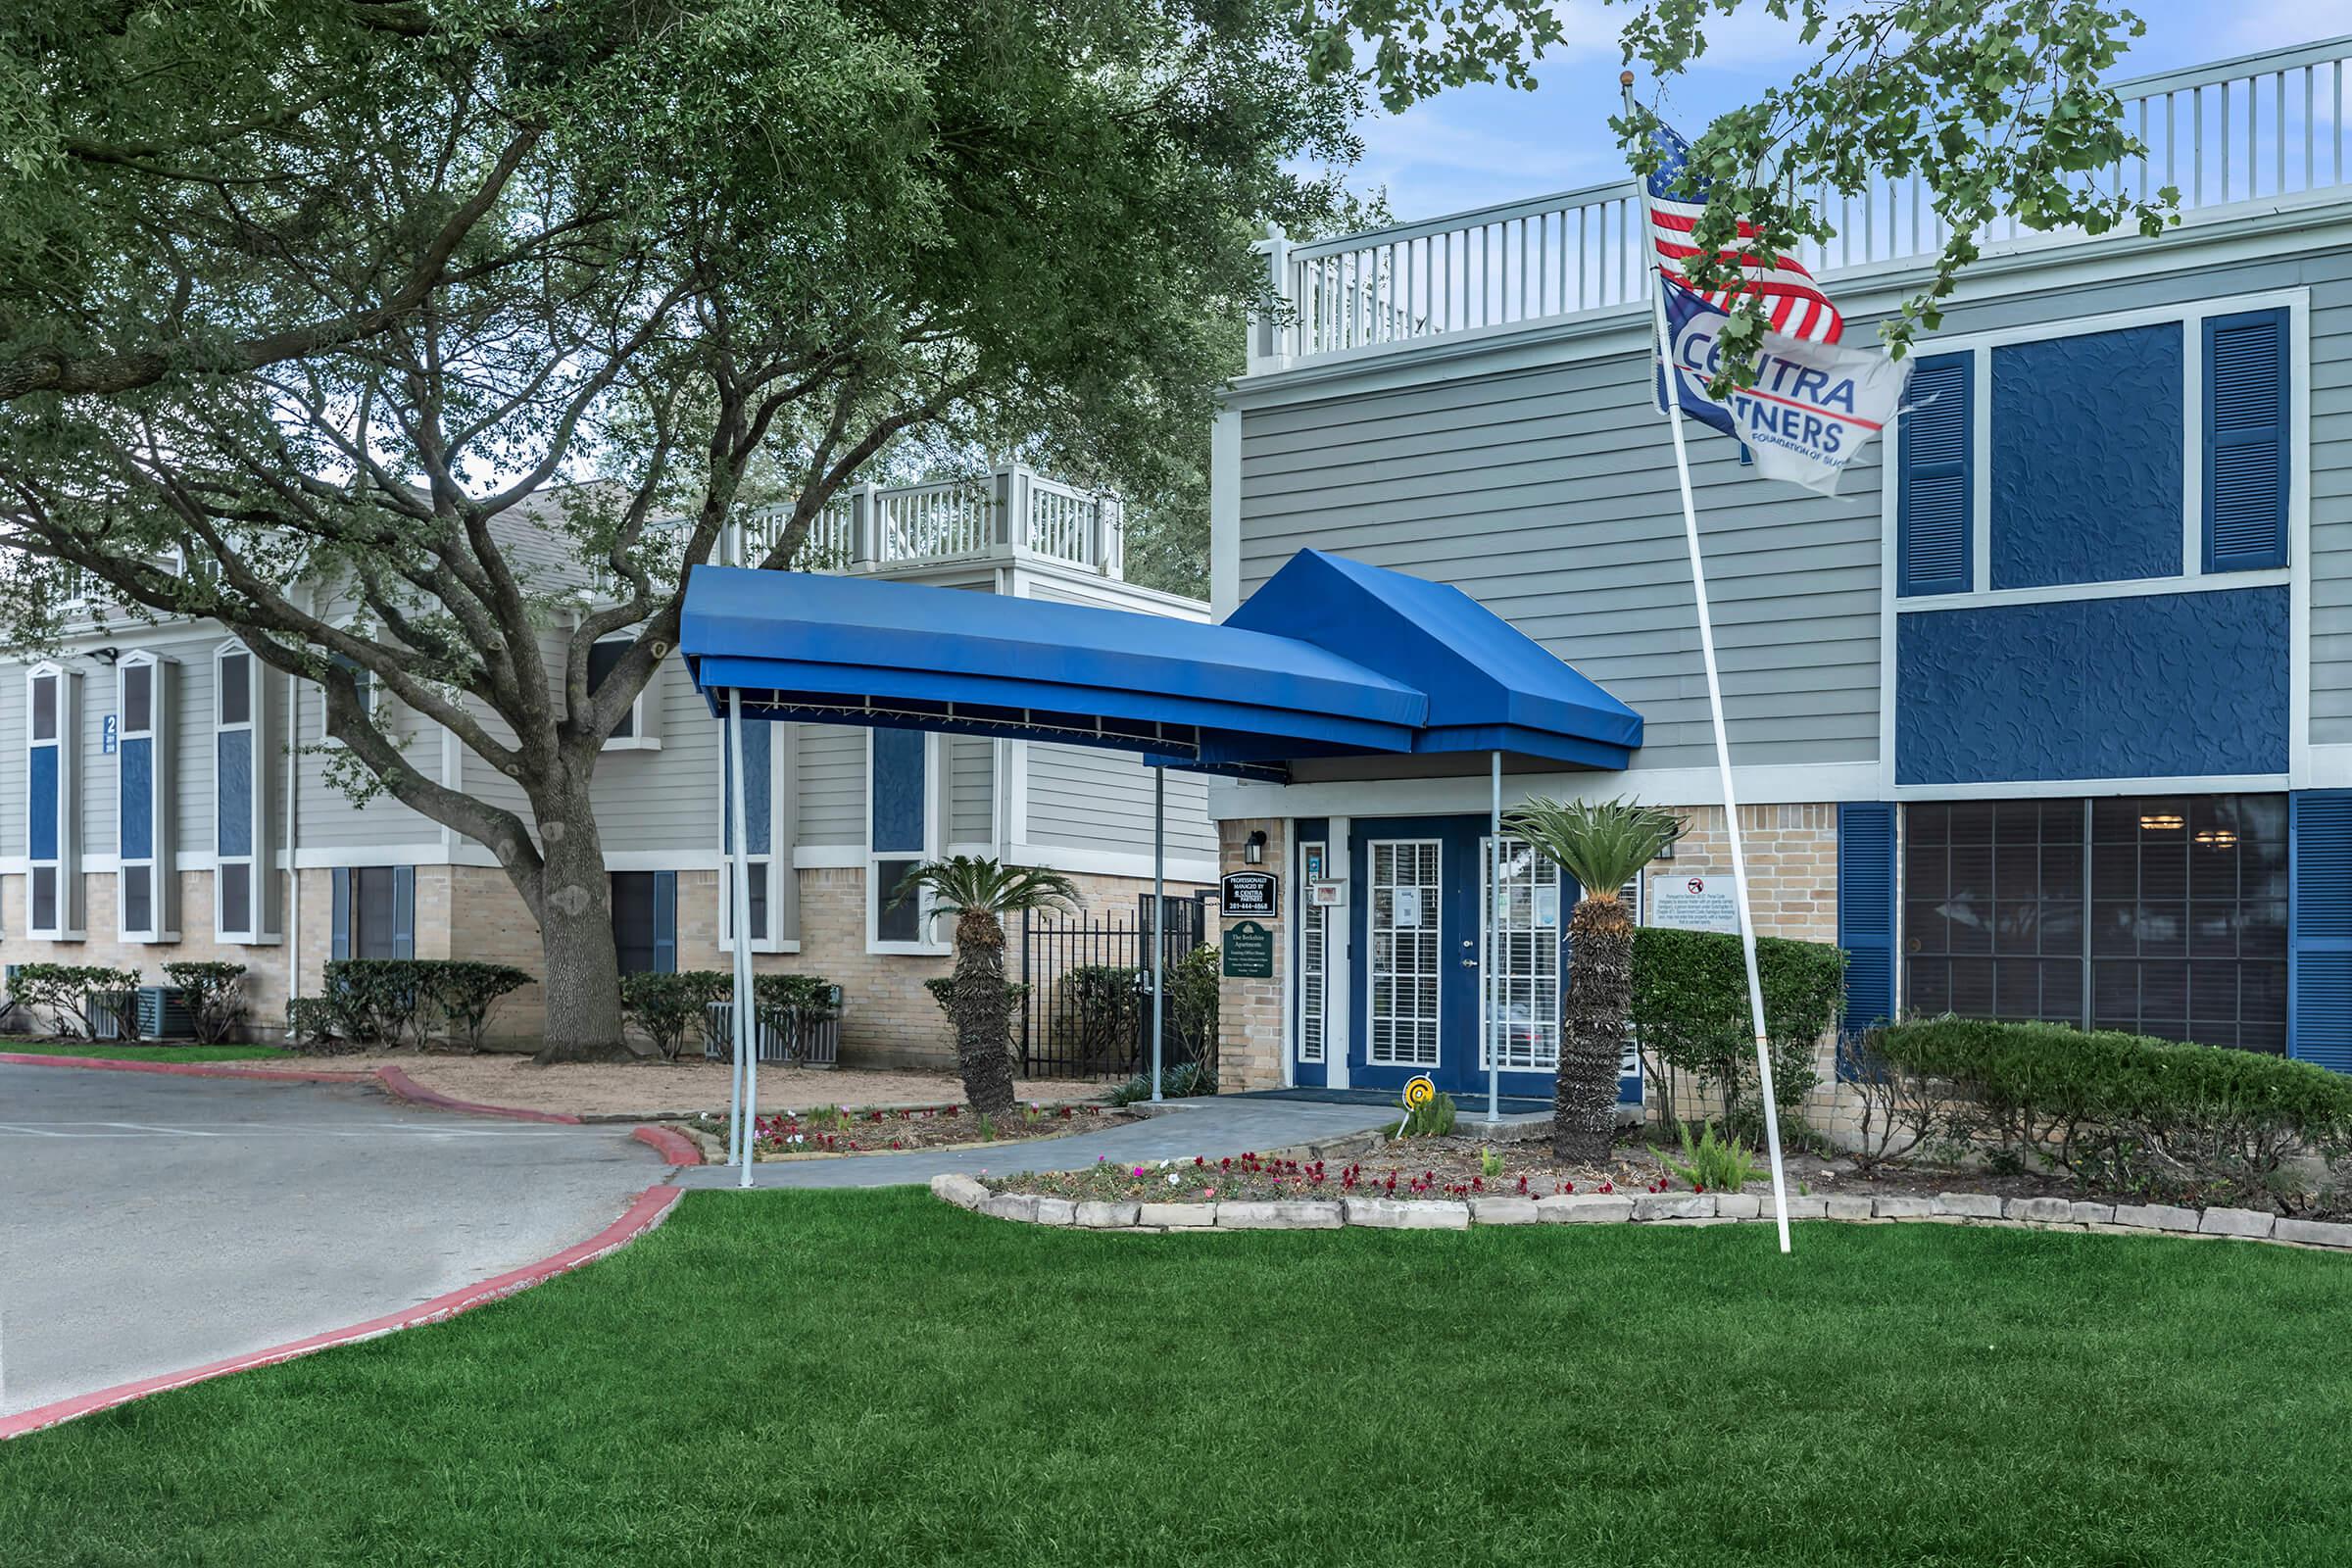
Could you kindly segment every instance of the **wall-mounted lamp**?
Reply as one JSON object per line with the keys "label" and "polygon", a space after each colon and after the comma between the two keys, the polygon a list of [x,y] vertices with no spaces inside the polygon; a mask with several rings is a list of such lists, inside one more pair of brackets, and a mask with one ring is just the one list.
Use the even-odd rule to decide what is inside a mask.
{"label": "wall-mounted lamp", "polygon": [[1247,840],[1245,852],[1246,862],[1250,865],[1257,865],[1263,862],[1267,834],[1262,830],[1253,830]]}
{"label": "wall-mounted lamp", "polygon": [[115,646],[110,645],[97,648],[92,651],[95,657],[111,666],[116,664],[122,656],[121,650]]}

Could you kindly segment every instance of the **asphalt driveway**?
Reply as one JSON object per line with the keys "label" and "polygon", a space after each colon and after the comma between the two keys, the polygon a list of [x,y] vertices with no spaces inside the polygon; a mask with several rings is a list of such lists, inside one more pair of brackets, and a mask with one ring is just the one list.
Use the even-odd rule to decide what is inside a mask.
{"label": "asphalt driveway", "polygon": [[371,1089],[0,1064],[0,1414],[234,1355],[386,1314],[545,1257],[603,1229],[665,1170],[623,1127],[536,1125],[419,1109]]}

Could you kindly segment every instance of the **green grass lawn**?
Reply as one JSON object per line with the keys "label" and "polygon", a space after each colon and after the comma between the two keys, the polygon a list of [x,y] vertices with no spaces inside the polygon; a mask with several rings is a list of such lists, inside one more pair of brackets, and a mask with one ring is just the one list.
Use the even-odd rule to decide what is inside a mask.
{"label": "green grass lawn", "polygon": [[27,1054],[166,1062],[203,1062],[233,1061],[295,1056],[295,1053],[267,1045],[164,1045],[79,1040],[24,1041],[0,1037],[0,1054]]}
{"label": "green grass lawn", "polygon": [[691,1196],[664,1229],[614,1258],[465,1319],[163,1396],[0,1447],[0,1557],[46,1564],[1169,1564],[2021,1565],[2335,1562],[2352,1537],[2352,1259],[2284,1249],[1941,1227],[1801,1226],[1789,1260],[1761,1226],[1114,1237],[1003,1224],[902,1192]]}

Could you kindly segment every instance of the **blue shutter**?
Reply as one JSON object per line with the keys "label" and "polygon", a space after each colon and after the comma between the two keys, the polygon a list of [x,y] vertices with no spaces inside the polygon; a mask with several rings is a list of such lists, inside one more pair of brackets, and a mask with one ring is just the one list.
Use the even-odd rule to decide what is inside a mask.
{"label": "blue shutter", "polygon": [[2290,797],[2289,845],[2289,896],[2288,1054],[2340,1071],[2352,1072],[2352,791],[2298,792]]}
{"label": "blue shutter", "polygon": [[337,960],[349,958],[351,954],[352,876],[349,868],[338,867],[331,870],[331,935],[330,957]]}
{"label": "blue shutter", "polygon": [[653,968],[656,972],[674,973],[677,969],[676,920],[675,901],[676,873],[672,871],[656,871],[653,876]]}
{"label": "blue shutter", "polygon": [[401,866],[394,869],[395,887],[395,921],[394,942],[396,955],[403,958],[415,958],[415,872],[412,866]]}
{"label": "blue shutter", "polygon": [[1895,933],[1896,929],[1896,808],[1886,803],[1843,803],[1838,808],[1838,944],[1847,955],[1841,1035],[1851,1036],[1894,1016],[1896,1002]]}
{"label": "blue shutter", "polygon": [[2287,534],[2289,384],[2288,313],[2282,308],[2208,318],[2204,322],[2204,569],[2213,572],[2282,567],[2288,564]]}
{"label": "blue shutter", "polygon": [[1967,592],[1974,587],[1974,356],[1964,353],[1924,359],[1914,372],[1899,421],[1897,530],[1898,596],[1914,596]]}

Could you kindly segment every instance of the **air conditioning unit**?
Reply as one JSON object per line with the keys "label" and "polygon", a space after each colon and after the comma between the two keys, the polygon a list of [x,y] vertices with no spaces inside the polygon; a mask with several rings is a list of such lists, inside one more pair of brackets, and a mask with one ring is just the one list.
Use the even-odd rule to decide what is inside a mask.
{"label": "air conditioning unit", "polygon": [[184,1039],[194,1038],[194,1023],[179,988],[164,986],[140,987],[136,993],[135,1019],[139,1037],[148,1040]]}
{"label": "air conditioning unit", "polygon": [[137,1038],[136,993],[131,991],[86,992],[84,1003],[94,1041],[118,1041]]}

